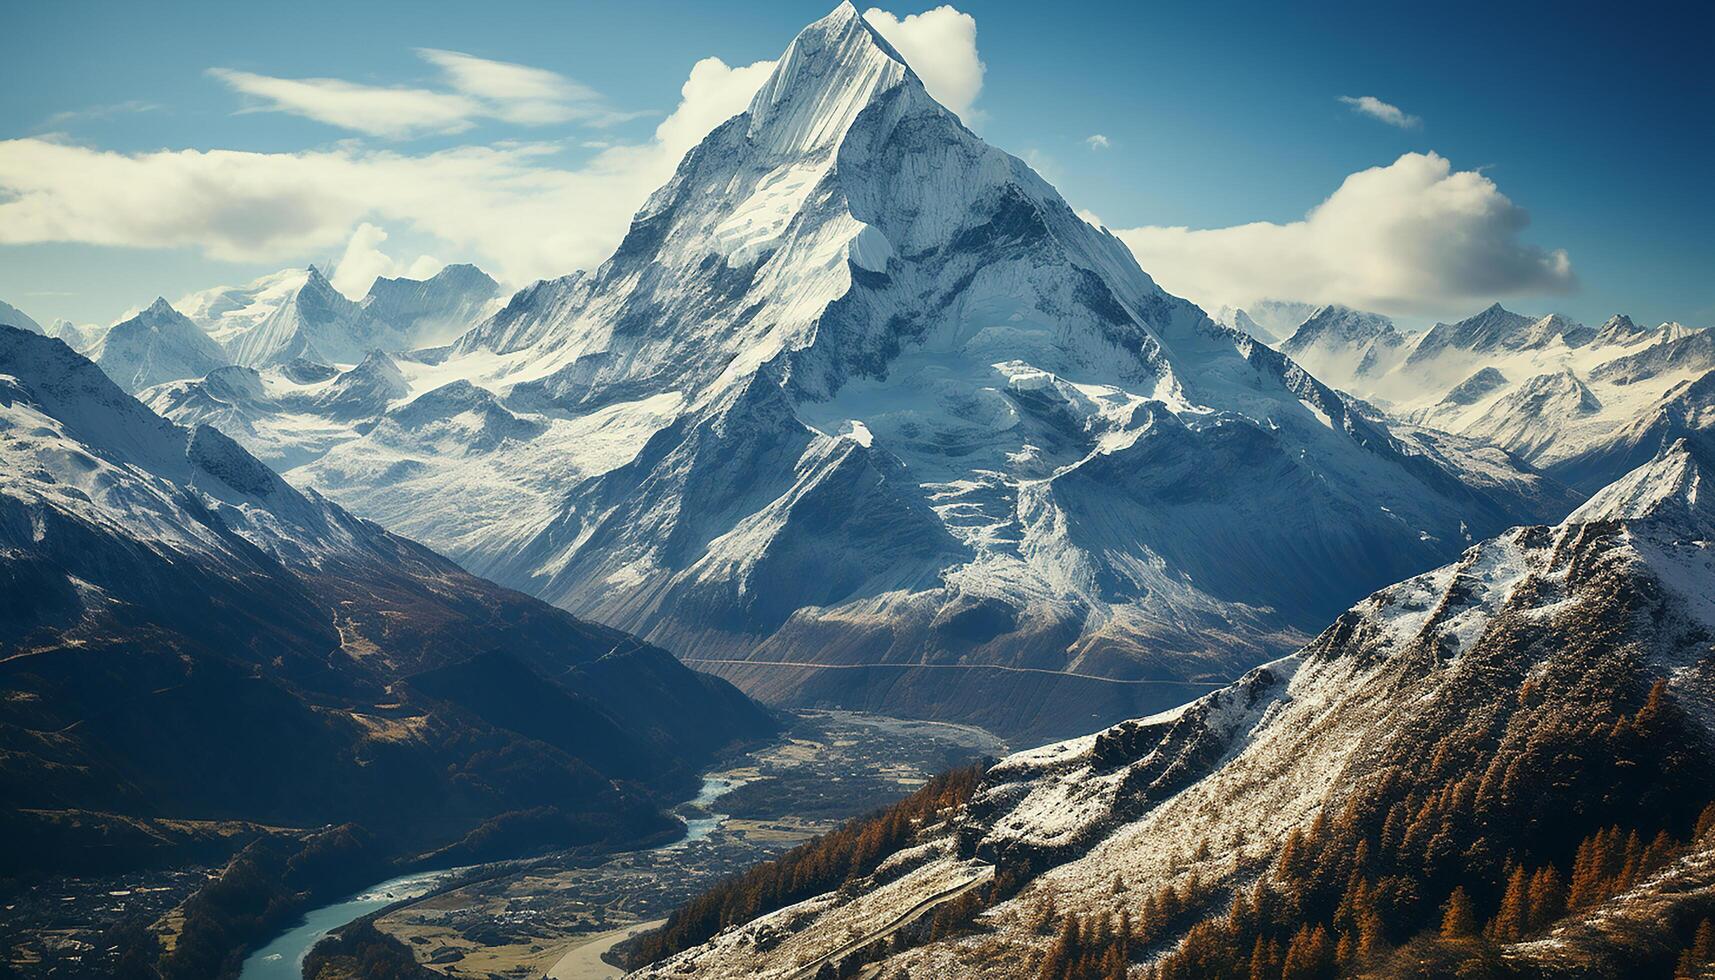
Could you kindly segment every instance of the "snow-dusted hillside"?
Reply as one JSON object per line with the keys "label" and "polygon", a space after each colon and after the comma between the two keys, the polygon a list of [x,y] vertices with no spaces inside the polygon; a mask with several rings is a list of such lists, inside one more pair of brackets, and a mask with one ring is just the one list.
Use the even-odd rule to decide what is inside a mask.
{"label": "snow-dusted hillside", "polygon": [[[1526,470],[1393,434],[1276,352],[1159,289],[1116,238],[1084,222],[1023,162],[985,144],[929,96],[896,51],[846,4],[799,35],[747,111],[714,130],[642,209],[617,253],[598,269],[532,285],[448,349],[395,359],[409,393],[289,477],[454,555],[469,568],[601,621],[638,631],[772,699],[886,706],[894,712],[975,718],[1020,731],[1047,724],[1065,732],[1179,700],[1188,684],[1215,683],[1282,651],[1365,590],[1450,557],[1472,539],[1524,518],[1563,513],[1573,501]],[[250,421],[260,441],[319,426],[300,413],[291,421]],[[272,329],[263,322],[232,342],[240,364]]]}
{"label": "snow-dusted hillside", "polygon": [[[1657,820],[1682,836],[1709,793],[1715,718],[1715,563],[1708,544],[1715,535],[1714,461],[1705,447],[1683,440],[1588,501],[1561,525],[1516,528],[1470,549],[1456,562],[1381,590],[1346,612],[1305,648],[1183,707],[1001,760],[962,812],[930,830],[884,874],[740,925],[641,974],[664,977],[789,977],[835,950],[835,960],[866,947],[873,924],[928,920],[952,883],[1010,876],[1027,880],[950,937],[894,926],[890,933],[913,938],[866,949],[865,960],[916,978],[1031,975],[1067,916],[1099,916],[1110,931],[1123,909],[1141,931],[1126,956],[1142,962],[1175,947],[1193,921],[1245,922],[1227,908],[1234,896],[1315,888],[1287,854],[1326,871],[1338,890],[1361,877],[1392,874],[1423,903],[1383,906],[1371,958],[1440,916],[1439,904],[1456,881],[1469,884],[1482,922],[1498,904],[1512,862],[1561,863],[1563,878],[1580,837],[1614,820],[1652,833]],[[1678,929],[1703,892],[1673,892],[1670,873],[1654,907],[1656,931]],[[1141,933],[1151,900],[1178,885],[1184,910]],[[1522,966],[1571,953],[1563,944],[1534,942],[1510,951]],[[1650,936],[1645,946],[1604,951],[1612,970],[1660,947]],[[1301,911],[1279,905],[1288,924],[1331,901],[1312,891]]]}

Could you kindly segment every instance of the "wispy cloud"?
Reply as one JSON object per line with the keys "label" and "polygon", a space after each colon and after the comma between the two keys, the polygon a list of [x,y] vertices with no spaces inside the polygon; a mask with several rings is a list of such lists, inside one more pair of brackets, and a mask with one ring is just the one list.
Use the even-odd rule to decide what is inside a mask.
{"label": "wispy cloud", "polygon": [[440,69],[446,81],[446,88],[367,85],[334,78],[283,78],[218,67],[208,73],[256,102],[244,111],[276,111],[300,116],[361,133],[395,139],[463,132],[485,118],[519,125],[534,126],[573,122],[602,127],[649,113],[616,111],[599,92],[550,70],[482,58],[460,52],[437,49],[418,49],[417,54]]}
{"label": "wispy cloud", "polygon": [[1101,150],[1108,149],[1111,145],[1110,138],[1102,134],[1096,133],[1086,138],[1084,142],[1093,150]]}
{"label": "wispy cloud", "polygon": [[552,71],[513,63],[486,59],[455,51],[423,48],[416,52],[444,71],[452,88],[465,95],[480,100],[496,118],[523,125],[539,125],[575,121],[596,125],[607,125],[651,114],[646,111],[621,112],[611,107],[603,95],[590,87]]}
{"label": "wispy cloud", "polygon": [[402,138],[433,133],[456,133],[470,128],[481,111],[478,102],[459,94],[416,88],[368,86],[330,78],[293,79],[273,77],[224,68],[211,68],[208,73],[238,92],[254,97],[259,102],[243,111],[276,111],[300,116],[346,129],[383,137]]}
{"label": "wispy cloud", "polygon": [[129,100],[123,102],[101,105],[90,106],[80,109],[57,112],[47,118],[44,125],[51,129],[82,121],[111,119],[122,115],[126,115],[160,111],[163,107],[159,104],[146,102],[141,100]]}
{"label": "wispy cloud", "polygon": [[1369,95],[1355,97],[1341,95],[1337,100],[1350,107],[1353,111],[1398,128],[1415,128],[1421,125],[1421,118],[1408,114],[1396,106]]}

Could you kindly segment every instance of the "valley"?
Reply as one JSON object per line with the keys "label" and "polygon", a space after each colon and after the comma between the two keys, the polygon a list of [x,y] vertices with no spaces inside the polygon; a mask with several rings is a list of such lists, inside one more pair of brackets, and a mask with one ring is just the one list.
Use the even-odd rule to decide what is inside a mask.
{"label": "valley", "polygon": [[[674,811],[687,827],[681,839],[657,847],[605,857],[564,855],[467,867],[441,877],[446,883],[403,901],[340,902],[333,912],[369,916],[376,930],[409,948],[419,962],[434,970],[456,969],[459,976],[536,977],[546,974],[559,980],[591,980],[619,972],[601,962],[590,943],[620,940],[707,889],[714,882],[912,792],[938,772],[1006,752],[1005,744],[979,729],[839,711],[804,711],[794,715],[782,738],[726,761],[705,775],[701,793]],[[241,980],[272,980],[298,976],[296,965],[328,928],[325,909],[309,913],[310,927],[301,926],[249,957]]]}

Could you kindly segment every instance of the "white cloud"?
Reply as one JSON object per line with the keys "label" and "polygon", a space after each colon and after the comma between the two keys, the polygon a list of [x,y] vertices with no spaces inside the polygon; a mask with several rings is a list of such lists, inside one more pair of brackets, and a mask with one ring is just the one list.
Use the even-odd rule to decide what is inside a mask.
{"label": "white cloud", "polygon": [[[476,262],[503,280],[520,283],[591,267],[608,257],[646,197],[669,178],[681,157],[715,127],[743,110],[774,68],[772,60],[734,67],[713,56],[695,63],[681,88],[681,101],[644,141],[507,141],[411,153],[348,142],[299,152],[261,153],[218,149],[117,153],[44,137],[0,141],[0,244],[71,242],[141,248],[194,248],[214,259],[287,264],[345,248],[335,273],[341,290],[358,295],[377,274],[399,274],[399,264],[380,249],[388,229],[436,239],[435,251]],[[217,69],[217,77],[279,109],[380,136],[457,131],[486,116],[533,123],[567,116],[603,122],[609,111],[596,93],[553,72],[436,49],[418,52],[445,72],[449,90],[382,88],[328,79],[288,80]],[[957,111],[970,114],[984,74],[975,50],[975,21],[949,6],[901,19],[873,10],[868,18],[909,60],[935,98]],[[596,152],[577,167],[560,163],[560,155],[573,147]]]}
{"label": "white cloud", "polygon": [[211,68],[208,73],[234,90],[260,101],[248,111],[276,111],[297,115],[365,134],[394,138],[462,132],[486,117],[520,125],[543,125],[576,121],[600,127],[647,114],[614,110],[598,92],[553,71],[477,57],[459,52],[424,48],[416,53],[442,70],[451,90],[365,85],[332,78],[287,79],[224,68]]}
{"label": "white cloud", "polygon": [[250,111],[275,111],[298,115],[334,126],[380,136],[398,138],[427,133],[455,133],[469,128],[480,107],[475,101],[461,95],[414,88],[396,88],[361,85],[330,78],[285,79],[222,68],[210,68],[209,74],[239,92],[262,101]]}
{"label": "white cloud", "polygon": [[388,237],[386,230],[364,221],[354,231],[330,278],[331,284],[350,299],[359,300],[366,294],[376,278],[381,276],[426,279],[440,271],[444,264],[432,256],[422,255],[408,263],[397,261],[378,248]]}
{"label": "white cloud", "polygon": [[1222,229],[1194,230],[1183,227],[1147,227],[1115,231],[1162,286],[1212,309],[1220,305],[1242,306],[1266,298],[1341,303],[1397,315],[1443,315],[1506,296],[1568,291],[1577,283],[1565,251],[1547,250],[1520,241],[1529,217],[1479,171],[1453,171],[1448,160],[1434,153],[1407,153],[1391,164],[1352,174],[1302,221],[1281,224],[1259,222]]}
{"label": "white cloud", "polygon": [[1406,113],[1398,107],[1371,96],[1366,95],[1357,97],[1339,96],[1338,101],[1350,107],[1358,113],[1399,128],[1415,128],[1421,124],[1421,118]]}
{"label": "white cloud", "polygon": [[1107,136],[1098,133],[1087,137],[1085,141],[1092,150],[1102,150],[1111,147],[1111,141]]}
{"label": "white cloud", "polygon": [[611,252],[646,196],[669,177],[681,156],[719,123],[743,110],[772,68],[770,61],[736,68],[710,57],[695,64],[681,90],[682,101],[645,142],[608,147],[577,168],[557,166],[561,143],[515,142],[457,147],[416,156],[350,144],[291,153],[185,150],[123,154],[37,138],[0,141],[0,245],[61,241],[150,248],[193,247],[218,260],[289,263],[347,244],[360,223],[403,228],[441,240],[453,252],[514,283],[561,275],[599,262]]}
{"label": "white cloud", "polygon": [[929,94],[968,123],[978,118],[972,107],[982,88],[985,66],[978,56],[976,44],[976,20],[948,4],[902,18],[878,8],[868,9],[863,16],[905,59],[921,80]]}

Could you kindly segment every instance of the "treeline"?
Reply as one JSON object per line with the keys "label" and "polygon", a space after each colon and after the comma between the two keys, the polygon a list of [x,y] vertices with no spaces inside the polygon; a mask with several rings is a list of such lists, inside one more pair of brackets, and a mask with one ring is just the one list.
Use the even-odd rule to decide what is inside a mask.
{"label": "treeline", "polygon": [[969,800],[987,766],[979,763],[937,775],[911,796],[870,816],[857,818],[776,858],[722,881],[672,914],[664,926],[640,937],[618,952],[628,969],[636,969],[706,941],[721,930],[831,890],[870,874],[888,857],[910,844],[919,828]]}
{"label": "treeline", "polygon": [[265,838],[251,843],[230,861],[219,876],[192,895],[183,905],[184,923],[171,951],[163,953],[155,936],[138,928],[126,937],[120,956],[127,976],[153,976],[168,980],[213,980],[238,976],[247,949],[278,931],[317,899],[353,889],[372,879],[384,868],[381,850],[363,828],[347,825],[326,830],[303,839]]}
{"label": "treeline", "polygon": [[305,958],[302,975],[307,980],[442,980],[442,975],[420,965],[408,946],[376,929],[371,918],[367,917],[354,922],[317,943]]}
{"label": "treeline", "polygon": [[[1715,815],[1706,754],[1660,682],[1632,706],[1622,703],[1623,683],[1602,688],[1597,677],[1577,710],[1528,711],[1541,692],[1527,681],[1515,694],[1520,711],[1505,721],[1479,713],[1427,746],[1401,745],[1393,765],[1369,792],[1355,794],[1337,817],[1318,816],[1307,830],[1290,834],[1276,860],[1251,887],[1231,897],[1223,914],[1207,915],[1144,971],[1149,980],[1216,978],[1307,980],[1376,971],[1385,976],[1507,976],[1498,947],[1540,933],[1566,915],[1593,907],[1660,870],[1693,846],[1715,846]],[[1672,969],[1678,948],[1640,951],[1660,959],[1656,973]]]}

